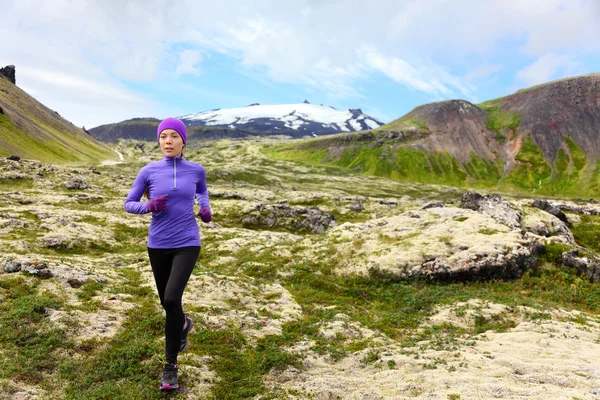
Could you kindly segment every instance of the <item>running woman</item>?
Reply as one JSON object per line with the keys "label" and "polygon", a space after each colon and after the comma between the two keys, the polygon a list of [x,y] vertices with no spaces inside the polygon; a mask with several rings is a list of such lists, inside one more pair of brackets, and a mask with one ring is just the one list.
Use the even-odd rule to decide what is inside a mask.
{"label": "running woman", "polygon": [[[182,311],[182,296],[199,255],[201,247],[199,231],[194,212],[194,197],[198,201],[200,208],[198,215],[204,223],[209,223],[212,219],[206,182],[206,172],[202,165],[183,159],[183,150],[186,145],[186,125],[177,118],[167,118],[160,123],[157,132],[157,137],[163,156],[162,160],[149,163],[140,170],[125,201],[124,207],[127,212],[137,214],[153,213],[148,236],[148,254],[161,304],[166,313],[165,330],[166,343],[165,347],[166,363],[163,367],[160,390],[174,390],[179,388],[177,373],[177,353],[184,351],[188,344],[188,334],[193,326],[193,321]],[[140,201],[144,192],[150,201],[144,202]]]}

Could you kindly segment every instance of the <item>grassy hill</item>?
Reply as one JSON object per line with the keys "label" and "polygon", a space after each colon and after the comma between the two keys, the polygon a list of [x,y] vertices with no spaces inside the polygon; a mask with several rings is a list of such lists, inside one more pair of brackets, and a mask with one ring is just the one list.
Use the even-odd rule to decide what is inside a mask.
{"label": "grassy hill", "polygon": [[498,190],[541,194],[553,196],[588,197],[600,197],[600,147],[597,140],[600,123],[599,91],[600,76],[596,74],[549,83],[476,105],[460,100],[454,100],[428,104],[418,107],[404,116],[373,131],[339,135],[280,146],[273,146],[267,152],[274,158],[313,164],[323,164],[348,168],[358,173],[386,177],[408,182],[435,183],[460,187],[491,188]]}
{"label": "grassy hill", "polygon": [[108,159],[116,159],[116,154],[110,149],[85,132],[39,102],[5,78],[0,75],[0,141],[0,156],[17,155],[23,158],[55,163],[94,163]]}

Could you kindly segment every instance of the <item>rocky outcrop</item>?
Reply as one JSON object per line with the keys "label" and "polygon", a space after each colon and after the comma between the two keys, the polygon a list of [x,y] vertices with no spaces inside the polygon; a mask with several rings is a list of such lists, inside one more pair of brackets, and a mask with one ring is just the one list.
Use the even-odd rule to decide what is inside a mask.
{"label": "rocky outcrop", "polygon": [[266,205],[261,203],[256,206],[242,219],[242,223],[248,227],[258,226],[262,225],[271,228],[281,228],[298,232],[309,232],[319,234],[337,225],[334,215],[323,211],[316,206],[311,208],[291,207],[286,204],[280,204]]}
{"label": "rocky outcrop", "polygon": [[476,280],[484,280],[499,279],[503,280],[519,278],[527,271],[535,267],[537,260],[537,256],[543,248],[542,244],[538,242],[532,242],[526,247],[520,247],[505,254],[501,254],[489,256],[483,255],[459,262],[455,263],[450,263],[447,259],[441,258],[437,258],[424,262],[420,268],[416,268],[407,275],[409,277],[440,281],[450,282]]}
{"label": "rocky outcrop", "polygon": [[544,200],[535,199],[531,204],[531,206],[538,208],[558,218],[568,226],[570,223],[567,218],[565,214],[558,208],[553,206],[549,203]]}
{"label": "rocky outcrop", "polygon": [[493,218],[494,220],[511,228],[516,229],[520,228],[520,223],[523,215],[499,195],[484,195],[472,192],[465,192],[462,196],[460,207],[483,213],[483,214]]}
{"label": "rocky outcrop", "polygon": [[7,78],[11,83],[16,84],[16,73],[15,66],[13,65],[9,65],[3,68],[0,68],[0,75],[1,75]]}
{"label": "rocky outcrop", "polygon": [[576,269],[579,273],[584,275],[588,277],[592,282],[596,282],[600,281],[600,258],[596,257],[581,257],[578,250],[575,249],[568,252],[563,252],[562,257],[563,267],[572,268]]}
{"label": "rocky outcrop", "polygon": [[555,207],[563,211],[571,212],[576,214],[589,215],[600,215],[600,206],[597,204],[590,203],[586,205],[581,205],[570,203],[555,203],[554,207]]}
{"label": "rocky outcrop", "polygon": [[82,190],[90,188],[90,186],[83,180],[79,178],[74,178],[68,181],[64,182],[63,182],[62,186],[67,189],[72,190]]}
{"label": "rocky outcrop", "polygon": [[9,273],[15,273],[21,271],[29,275],[43,279],[47,279],[53,276],[49,270],[47,264],[43,262],[33,261],[26,259],[4,259],[0,264],[4,272]]}
{"label": "rocky outcrop", "polygon": [[[340,243],[336,245],[341,257],[349,261],[337,271],[342,274],[369,274],[375,278],[379,276],[399,279],[412,278],[436,281],[455,281],[517,278],[536,265],[536,257],[543,247],[540,237],[506,225],[517,219],[512,208],[507,211],[511,218],[503,214],[485,213],[477,206],[478,211],[446,206],[410,211],[390,217],[384,217],[357,224],[345,223],[326,233]],[[477,204],[487,201],[482,197]]]}

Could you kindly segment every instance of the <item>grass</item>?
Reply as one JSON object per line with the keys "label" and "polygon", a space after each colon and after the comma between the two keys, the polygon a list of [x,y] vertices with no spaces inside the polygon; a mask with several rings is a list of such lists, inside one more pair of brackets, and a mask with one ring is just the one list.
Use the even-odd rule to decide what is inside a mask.
{"label": "grass", "polygon": [[47,311],[60,309],[63,305],[64,300],[55,295],[38,290],[39,281],[34,279],[28,280],[18,277],[14,278],[3,276],[0,280],[0,291],[4,300],[0,303],[0,343],[2,343],[2,367],[0,371],[0,377],[25,382],[29,384],[38,384],[42,383],[46,375],[52,373],[61,361],[60,353],[70,347],[71,343],[65,339],[63,329],[55,328],[48,324]]}
{"label": "grass", "polygon": [[488,119],[485,126],[496,133],[496,140],[500,143],[505,143],[507,136],[514,137],[520,124],[520,115],[516,112],[506,112],[501,109],[500,102],[496,101],[489,101],[479,105],[479,107],[486,111],[488,115]]}
{"label": "grass", "polygon": [[[347,314],[351,323],[383,333],[416,357],[428,349],[455,350],[460,346],[473,345],[481,333],[488,331],[504,332],[514,327],[515,321],[507,314],[487,316],[477,312],[470,327],[459,328],[447,323],[429,326],[426,320],[440,307],[475,299],[504,304],[510,307],[529,306],[535,310],[525,317],[531,321],[550,319],[547,310],[558,308],[579,310],[595,315],[600,304],[600,287],[574,271],[560,269],[562,254],[571,246],[549,243],[539,258],[539,266],[514,281],[439,283],[401,279],[392,275],[372,273],[368,276],[341,276],[334,272],[346,262],[325,235],[306,236],[302,241],[280,243],[280,247],[289,250],[290,256],[277,256],[273,248],[247,246],[236,252],[216,250],[220,243],[238,236],[238,231],[213,228],[202,233],[203,252],[192,279],[204,274],[219,279],[224,275],[251,288],[251,294],[267,305],[285,300],[280,292],[264,291],[268,284],[282,285],[302,308],[302,316],[282,324],[279,333],[249,338],[238,320],[228,313],[245,313],[256,318],[281,318],[285,313],[266,307],[256,310],[225,298],[221,305],[187,304],[186,309],[197,322],[188,351],[183,357],[180,384],[187,388],[196,387],[200,382],[209,386],[207,399],[286,398],[266,381],[270,373],[292,367],[302,370],[304,357],[315,352],[333,363],[361,351],[362,365],[398,369],[395,361],[387,359],[375,340],[364,337],[347,337],[346,332],[325,336],[322,329],[341,319],[337,314]],[[91,280],[72,292],[83,304],[78,308],[68,305],[58,295],[41,289],[44,284],[38,279],[0,275],[0,339],[3,361],[2,378],[39,386],[55,397],[71,399],[139,399],[186,398],[185,390],[166,396],[157,390],[159,372],[163,362],[164,314],[158,302],[145,253],[147,225],[138,228],[109,218],[106,205],[113,200],[108,195],[102,203],[89,205],[94,209],[94,216],[78,214],[77,209],[85,204],[71,204],[75,221],[101,226],[113,235],[120,246],[78,247],[71,253],[52,252],[52,262],[61,263],[60,259],[76,260],[78,256],[106,255],[108,260],[98,258],[99,264],[116,264],[109,283],[101,284]],[[108,339],[90,339],[76,342],[49,321],[46,310],[80,310],[93,313],[100,311],[99,296],[125,294],[134,307],[122,313],[126,320],[115,335]],[[332,164],[331,169],[355,184],[347,190],[363,194],[382,193],[397,198],[409,193],[420,199],[459,199],[460,192],[422,185],[412,188],[376,178],[363,186],[351,171]],[[600,216],[584,216],[572,229],[577,243],[600,252]],[[439,176],[452,176],[453,162],[447,155],[428,155],[427,161],[410,168],[433,168]],[[387,152],[356,152],[376,170],[378,163],[388,162],[395,149],[389,146]],[[237,227],[235,202],[218,198],[215,215],[223,214]],[[463,172],[465,177],[481,179],[493,165],[473,160]],[[585,164],[570,147],[563,164],[565,172]],[[424,360],[424,369],[456,370],[443,359]],[[403,244],[423,231],[397,240],[390,236],[380,236],[381,241],[392,245]],[[36,213],[25,210],[14,211],[23,221],[39,222]],[[218,316],[231,322],[219,328],[202,319],[206,316]],[[299,203],[306,205],[332,205],[331,195]],[[254,175],[238,176],[236,182],[257,185]],[[348,244],[355,250],[366,247],[367,242],[360,238]],[[208,368],[215,379],[198,376],[196,368]],[[334,174],[315,166],[315,174],[325,174],[324,182]],[[452,236],[441,236],[440,246],[451,245]],[[289,349],[300,343],[311,348],[298,352]],[[221,257],[233,257],[233,261],[222,264],[214,262]],[[496,230],[483,227],[481,234],[496,234]],[[314,181],[303,186],[309,194]],[[455,217],[455,221],[463,221],[468,217]],[[412,153],[416,161],[423,155]],[[126,265],[138,262],[142,267]],[[453,179],[459,180],[456,170]]]}
{"label": "grass", "polygon": [[424,122],[414,116],[408,117],[407,116],[397,119],[378,128],[374,131],[400,131],[404,130],[417,128],[424,131],[428,131],[429,129],[428,125]]}
{"label": "grass", "polygon": [[594,215],[581,215],[581,222],[573,226],[571,230],[575,238],[576,243],[583,246],[587,249],[600,254],[600,216]]}
{"label": "grass", "polygon": [[7,110],[13,107],[19,109],[20,124],[18,129],[7,116],[11,113],[0,114],[0,146],[4,151],[26,158],[58,163],[85,163],[96,162],[107,159],[114,159],[117,155],[102,144],[75,127],[68,122],[60,118],[56,114],[39,103],[18,87],[3,77],[0,77],[0,101],[8,104]]}

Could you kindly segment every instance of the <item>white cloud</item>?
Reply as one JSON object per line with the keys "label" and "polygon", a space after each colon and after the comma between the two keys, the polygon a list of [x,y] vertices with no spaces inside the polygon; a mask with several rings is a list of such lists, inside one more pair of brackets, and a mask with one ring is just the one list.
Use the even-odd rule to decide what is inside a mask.
{"label": "white cloud", "polygon": [[554,79],[581,73],[582,64],[574,60],[570,57],[553,54],[548,54],[538,58],[534,63],[533,63],[525,67],[516,73],[517,80],[528,86],[531,86],[550,81]]}
{"label": "white cloud", "polygon": [[199,51],[195,50],[185,50],[180,53],[179,58],[179,63],[176,68],[175,75],[191,74],[196,75],[200,73],[199,65],[203,60],[202,56]]}
{"label": "white cloud", "polygon": [[[146,95],[133,92],[128,86],[172,82],[183,75],[198,74],[213,54],[240,61],[238,67],[251,76],[270,82],[298,84],[323,91],[330,97],[375,97],[364,92],[365,82],[380,73],[394,82],[432,98],[473,97],[482,81],[500,71],[513,67],[506,61],[516,56],[537,57],[537,61],[519,71],[517,79],[524,83],[537,82],[545,77],[555,77],[580,68],[579,57],[600,51],[600,3],[596,0],[427,0],[357,0],[350,3],[331,0],[299,0],[274,3],[269,0],[241,1],[177,0],[47,0],[21,0],[3,5],[0,17],[0,37],[12,39],[3,41],[0,62],[43,71],[39,76],[18,74],[17,79],[43,97],[55,108],[54,99],[62,99],[66,116],[81,98],[76,92],[83,89],[93,113],[72,112],[74,121],[86,121],[92,113],[95,121],[112,121],[115,108],[130,109],[131,114],[156,107],[157,103],[146,99]],[[103,109],[104,101],[115,102],[117,107]],[[49,85],[50,74],[62,85]],[[468,62],[475,57],[478,61],[472,65]],[[173,110],[165,105],[166,113]]]}

